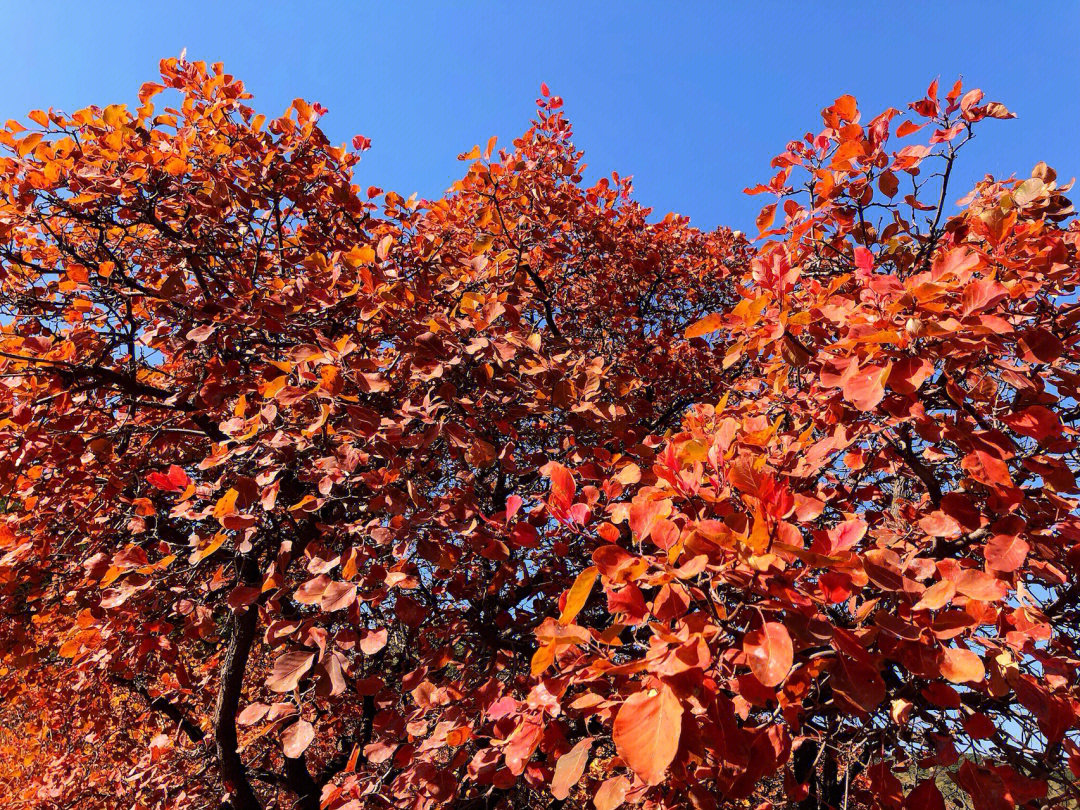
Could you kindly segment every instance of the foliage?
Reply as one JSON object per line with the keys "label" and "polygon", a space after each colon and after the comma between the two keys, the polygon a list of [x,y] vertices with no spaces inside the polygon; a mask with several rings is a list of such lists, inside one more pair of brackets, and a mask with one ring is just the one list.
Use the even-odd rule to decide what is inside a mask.
{"label": "foliage", "polygon": [[[984,180],[947,216],[955,155],[983,119],[1012,115],[958,84],[941,100],[934,84],[893,133],[894,108],[865,123],[849,95],[823,110],[824,127],[776,157],[756,242],[724,228],[704,234],[676,215],[653,221],[618,174],[587,187],[560,100],[543,87],[535,125],[509,148],[466,153],[467,173],[441,200],[421,201],[353,183],[365,139],[335,148],[316,125],[324,109],[299,100],[272,122],[255,113],[241,83],[216,66],[166,59],[160,84],[143,85],[139,107],[38,112],[0,132],[0,375],[0,498],[0,665],[4,666],[0,780],[14,806],[306,808],[591,806],[716,807],[763,803],[880,808],[941,807],[944,776],[980,810],[1063,805],[1076,795],[1068,769],[1080,771],[1076,474],[1080,233],[1053,171],[1041,163],[1029,179]],[[889,146],[925,128],[927,144]]]}

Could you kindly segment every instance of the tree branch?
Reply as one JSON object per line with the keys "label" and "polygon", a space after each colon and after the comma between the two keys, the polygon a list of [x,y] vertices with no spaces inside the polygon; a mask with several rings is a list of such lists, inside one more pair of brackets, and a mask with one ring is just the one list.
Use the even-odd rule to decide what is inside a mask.
{"label": "tree branch", "polygon": [[939,507],[943,494],[940,484],[934,475],[914,452],[911,446],[910,434],[904,425],[902,429],[902,445],[895,442],[890,441],[891,445],[905,463],[916,475],[925,486],[935,508]]}
{"label": "tree branch", "polygon": [[147,703],[150,709],[162,713],[175,723],[178,727],[192,742],[199,744],[205,741],[205,732],[197,725],[189,719],[181,708],[163,696],[152,697],[147,688],[138,682],[117,676],[114,681],[130,689],[140,695]]}

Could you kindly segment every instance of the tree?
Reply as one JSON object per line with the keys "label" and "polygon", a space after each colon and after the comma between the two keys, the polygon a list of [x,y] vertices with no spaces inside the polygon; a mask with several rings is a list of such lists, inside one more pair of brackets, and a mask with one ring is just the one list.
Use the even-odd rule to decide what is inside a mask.
{"label": "tree", "polygon": [[299,100],[273,122],[255,113],[241,84],[217,65],[164,60],[161,83],[143,85],[138,106],[30,113],[31,128],[8,122],[0,162],[0,441],[13,449],[0,462],[0,665],[4,666],[0,777],[14,806],[303,808],[575,806],[719,807],[766,801],[810,807],[934,807],[948,778],[979,808],[1042,807],[1076,800],[1078,615],[1076,481],[1078,235],[1064,187],[1043,164],[1026,180],[982,181],[951,217],[949,180],[957,153],[982,119],[1011,117],[976,91],[927,92],[894,137],[928,127],[930,145],[888,149],[893,109],[865,124],[847,95],[823,111],[824,127],[778,156],[756,244],[725,228],[704,234],[673,214],[654,222],[618,174],[587,187],[560,100],[543,88],[536,122],[510,149],[467,152],[467,174],[441,200],[421,201],[353,183],[365,138],[332,147],[316,124],[324,109]]}

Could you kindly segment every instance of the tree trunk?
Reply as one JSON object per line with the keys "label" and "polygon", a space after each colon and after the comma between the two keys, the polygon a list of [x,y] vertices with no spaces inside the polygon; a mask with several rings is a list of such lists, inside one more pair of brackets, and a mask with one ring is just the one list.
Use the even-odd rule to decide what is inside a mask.
{"label": "tree trunk", "polygon": [[302,754],[297,758],[285,757],[284,766],[287,788],[298,796],[298,802],[293,806],[301,810],[320,810],[320,788],[309,772],[306,762],[306,757]]}
{"label": "tree trunk", "polygon": [[234,617],[232,632],[221,670],[220,683],[214,718],[215,740],[219,767],[226,789],[233,795],[229,805],[234,810],[262,810],[262,805],[248,778],[246,769],[237,748],[236,716],[250,650],[257,632],[258,608],[253,605]]}

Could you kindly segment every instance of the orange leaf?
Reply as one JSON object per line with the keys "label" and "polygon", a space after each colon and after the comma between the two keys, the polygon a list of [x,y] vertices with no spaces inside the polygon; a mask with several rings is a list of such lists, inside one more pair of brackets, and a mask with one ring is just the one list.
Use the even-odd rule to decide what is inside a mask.
{"label": "orange leaf", "polygon": [[314,738],[314,727],[307,720],[299,720],[286,728],[282,734],[283,751],[286,757],[298,759],[310,745]]}
{"label": "orange leaf", "polygon": [[297,687],[301,678],[308,672],[315,660],[315,654],[301,651],[286,652],[276,660],[271,673],[266,682],[267,687],[273,691],[282,693],[291,691]]}
{"label": "orange leaf", "polygon": [[988,485],[1011,488],[1013,483],[1006,463],[999,457],[978,448],[962,460],[961,465],[975,480]]}
{"label": "orange leaf", "polygon": [[44,136],[40,133],[30,133],[20,140],[18,143],[17,151],[20,156],[24,156],[35,148],[41,141]]}
{"label": "orange leaf", "polygon": [[555,767],[551,785],[551,791],[554,798],[561,801],[567,798],[571,790],[579,781],[587,764],[589,755],[593,741],[593,737],[587,737],[579,742],[568,752],[560,757]]}
{"label": "orange leaf", "polygon": [[235,510],[235,505],[239,494],[237,490],[233,488],[229,488],[226,492],[217,502],[213,511],[213,517],[217,518],[221,518],[233,513]]}
{"label": "orange leaf", "polygon": [[857,103],[855,98],[849,94],[845,94],[836,99],[832,108],[839,117],[850,122],[854,121],[857,114]]}
{"label": "orange leaf", "polygon": [[984,550],[985,558],[989,567],[999,571],[1008,572],[1014,571],[1022,566],[1030,550],[1030,546],[1022,537],[1006,534],[995,534],[987,543]]}
{"label": "orange leaf", "polygon": [[750,667],[755,677],[766,687],[775,687],[784,680],[791,668],[793,661],[793,643],[784,625],[776,622],[766,622],[762,629],[752,631],[745,636],[743,647]]}
{"label": "orange leaf", "polygon": [[604,781],[595,794],[593,801],[596,810],[614,810],[623,804],[627,793],[632,785],[624,776],[615,776]]}
{"label": "orange leaf", "polygon": [[615,718],[612,734],[618,754],[636,774],[649,785],[655,785],[661,782],[667,768],[677,753],[681,728],[682,706],[669,687],[662,683],[658,689],[647,689],[631,695],[623,704]]}
{"label": "orange leaf", "polygon": [[723,316],[719,313],[712,313],[695,322],[686,330],[684,335],[686,339],[690,339],[703,336],[717,331],[723,326]]}
{"label": "orange leaf", "polygon": [[771,227],[775,219],[776,203],[764,206],[756,219],[756,224],[760,232],[764,232]]}
{"label": "orange leaf", "polygon": [[885,391],[884,384],[890,373],[891,363],[883,367],[871,365],[858,370],[843,386],[843,397],[861,411],[869,411],[874,409],[883,398]]}
{"label": "orange leaf", "polygon": [[1006,583],[985,572],[972,569],[966,569],[957,576],[955,583],[957,592],[972,599],[989,602],[1000,600],[1005,596],[1008,590]]}
{"label": "orange leaf", "polygon": [[956,585],[951,580],[941,580],[925,590],[920,599],[914,606],[914,610],[926,609],[931,610],[938,610],[949,604],[956,592]]}
{"label": "orange leaf", "polygon": [[567,595],[564,608],[558,622],[563,625],[571,624],[584,606],[590,594],[597,575],[597,570],[596,566],[590,566],[581,572],[576,578]]}
{"label": "orange leaf", "polygon": [[897,137],[905,137],[918,131],[923,128],[924,125],[917,124],[912,121],[905,121],[901,123],[896,132]]}
{"label": "orange leaf", "polygon": [[210,556],[221,547],[227,537],[223,532],[219,532],[213,537],[209,543],[196,551],[189,557],[189,562],[193,564],[198,562]]}
{"label": "orange leaf", "polygon": [[940,667],[942,676],[952,683],[977,683],[982,681],[985,675],[985,669],[981,658],[972,651],[960,648],[944,648],[942,652]]}
{"label": "orange leaf", "polygon": [[555,648],[553,644],[542,644],[537,649],[533,655],[530,663],[531,675],[536,676],[542,674],[553,663],[554,659]]}
{"label": "orange leaf", "polygon": [[151,82],[146,82],[141,87],[138,96],[140,103],[146,103],[157,94],[163,90],[164,90],[164,86],[160,84]]}

